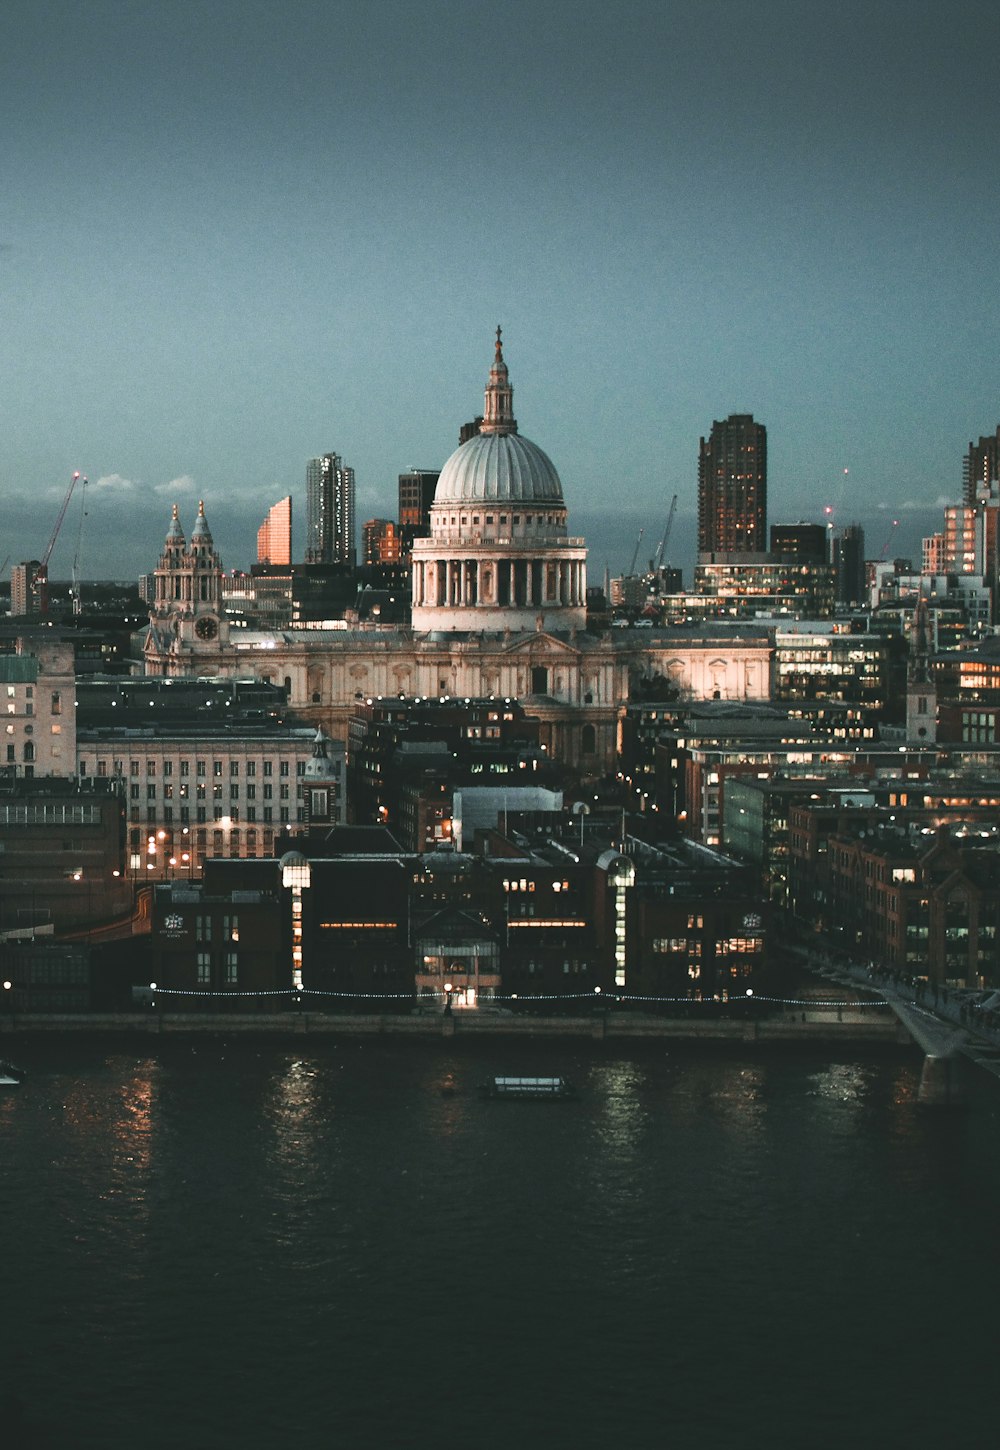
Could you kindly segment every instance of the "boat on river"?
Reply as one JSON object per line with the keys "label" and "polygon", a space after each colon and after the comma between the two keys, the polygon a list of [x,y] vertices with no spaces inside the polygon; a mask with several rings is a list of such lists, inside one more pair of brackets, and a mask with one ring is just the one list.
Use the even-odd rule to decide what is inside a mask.
{"label": "boat on river", "polygon": [[9,1062],[0,1060],[0,1086],[13,1086],[20,1085],[25,1076],[24,1071]]}
{"label": "boat on river", "polygon": [[576,1091],[569,1079],[559,1076],[493,1076],[482,1086],[483,1096],[494,1099],[519,1100],[568,1100],[576,1097]]}

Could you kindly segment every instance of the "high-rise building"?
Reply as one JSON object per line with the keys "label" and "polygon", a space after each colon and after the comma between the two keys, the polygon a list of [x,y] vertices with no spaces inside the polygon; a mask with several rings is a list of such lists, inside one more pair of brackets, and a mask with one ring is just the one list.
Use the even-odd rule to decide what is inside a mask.
{"label": "high-rise building", "polygon": [[272,506],[259,529],[257,537],[257,563],[289,566],[292,562],[292,499],[289,495]]}
{"label": "high-rise building", "polygon": [[356,564],[355,521],[355,475],[353,469],[344,465],[339,455],[330,453],[308,461],[306,474],[307,492],[307,539],[305,553],[305,563],[337,563]]}
{"label": "high-rise building", "polygon": [[991,482],[1000,479],[1000,426],[994,436],[981,436],[977,444],[970,441],[968,452],[963,462],[963,503],[970,507],[975,507],[978,490],[988,487]]}
{"label": "high-rise building", "polygon": [[838,604],[861,605],[866,597],[865,537],[863,528],[858,524],[849,524],[833,536],[831,561],[836,570],[836,599]]}
{"label": "high-rise building", "polygon": [[409,557],[413,538],[426,536],[430,535],[430,512],[441,471],[412,469],[398,476],[398,518],[402,557]]}
{"label": "high-rise building", "polygon": [[735,414],[722,421],[714,421],[709,439],[700,439],[698,475],[698,554],[766,552],[767,547],[767,472],[766,429],[749,415]]}
{"label": "high-rise building", "polygon": [[11,573],[11,596],[10,613],[16,616],[45,614],[47,610],[48,595],[47,588],[47,573],[37,559],[12,566]]}

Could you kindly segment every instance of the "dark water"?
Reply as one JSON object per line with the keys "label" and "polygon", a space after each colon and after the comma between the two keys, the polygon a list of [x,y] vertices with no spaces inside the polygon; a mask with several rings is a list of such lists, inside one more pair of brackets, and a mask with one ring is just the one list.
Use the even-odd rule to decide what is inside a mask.
{"label": "dark water", "polygon": [[[0,1095],[3,1350],[0,1386],[25,1408],[22,1429],[9,1399],[0,1444],[63,1447],[467,1446],[472,1447],[905,1445],[992,1442],[1000,1301],[998,1091],[988,1078],[966,1112],[928,1112],[914,1103],[920,1058],[903,1051],[856,1055],[785,1049],[522,1044],[122,1042],[25,1039],[16,1049],[29,1081]],[[489,1072],[568,1072],[583,1090],[574,1104],[489,1103],[474,1090]]]}

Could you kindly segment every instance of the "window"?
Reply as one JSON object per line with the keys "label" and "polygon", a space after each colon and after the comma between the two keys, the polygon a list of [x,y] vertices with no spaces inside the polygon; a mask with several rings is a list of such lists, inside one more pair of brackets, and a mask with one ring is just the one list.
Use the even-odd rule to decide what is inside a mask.
{"label": "window", "polygon": [[51,697],[51,715],[57,715],[61,714],[61,693],[58,691],[53,691]]}
{"label": "window", "polygon": [[205,760],[198,760],[196,763],[196,775],[200,778],[206,777],[207,772]]}
{"label": "window", "polygon": [[229,773],[231,778],[238,778],[239,774],[239,763],[233,760],[230,764],[230,769]]}
{"label": "window", "polygon": [[211,957],[209,952],[199,951],[196,958],[197,964],[197,980],[199,985],[210,985],[211,981]]}
{"label": "window", "polygon": [[266,777],[273,775],[273,762],[269,760],[263,762],[263,775]]}

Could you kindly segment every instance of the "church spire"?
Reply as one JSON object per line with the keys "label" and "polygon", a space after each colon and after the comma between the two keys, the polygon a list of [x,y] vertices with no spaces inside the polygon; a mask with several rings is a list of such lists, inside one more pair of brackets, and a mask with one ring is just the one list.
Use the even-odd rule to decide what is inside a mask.
{"label": "church spire", "polygon": [[514,417],[512,404],[513,390],[509,381],[508,370],[502,355],[501,328],[498,324],[496,331],[495,355],[485,392],[484,417],[479,431],[484,434],[517,434],[517,423]]}

